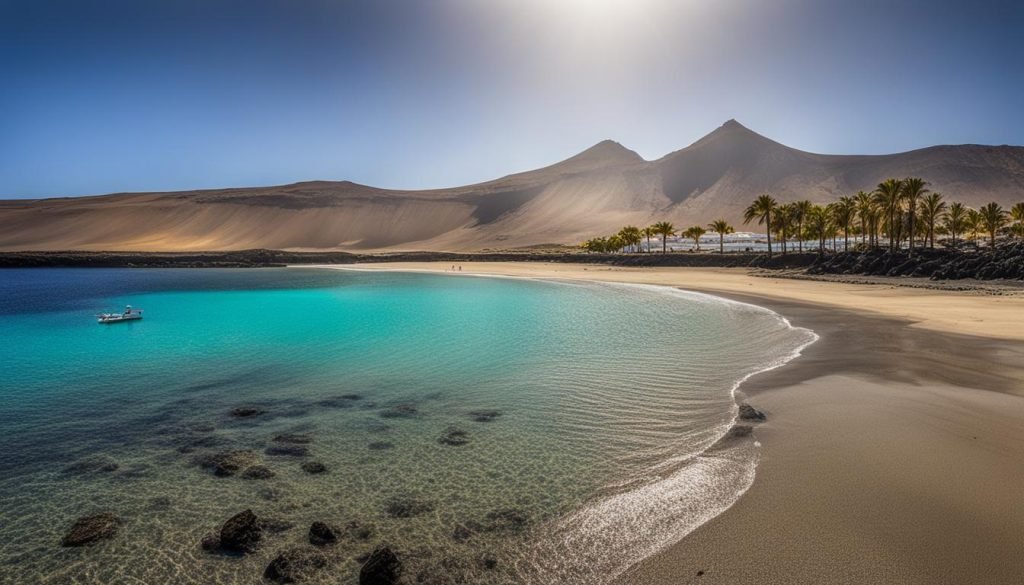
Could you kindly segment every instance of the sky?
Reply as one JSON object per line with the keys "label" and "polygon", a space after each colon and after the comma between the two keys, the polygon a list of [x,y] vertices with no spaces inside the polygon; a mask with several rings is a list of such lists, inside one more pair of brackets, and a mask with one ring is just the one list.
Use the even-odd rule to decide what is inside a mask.
{"label": "sky", "polygon": [[558,162],[604,139],[614,139],[650,160],[684,147],[732,118],[779,142],[807,151],[840,154],[897,152],[937,144],[1024,144],[1024,1],[635,0],[167,0],[0,0],[0,198],[19,198],[282,184],[306,180],[346,180],[388,188],[432,188],[472,183]]}

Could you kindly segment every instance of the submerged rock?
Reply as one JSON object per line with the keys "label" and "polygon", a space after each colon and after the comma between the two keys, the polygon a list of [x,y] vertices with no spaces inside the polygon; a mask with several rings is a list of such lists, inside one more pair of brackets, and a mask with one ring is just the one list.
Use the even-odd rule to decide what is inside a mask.
{"label": "submerged rock", "polygon": [[248,450],[226,450],[200,456],[195,459],[196,463],[204,468],[211,469],[216,476],[223,477],[232,476],[249,467],[255,465],[258,461],[258,457],[255,452]]}
{"label": "submerged rock", "polygon": [[765,414],[746,403],[739,404],[738,418],[741,420],[752,421],[762,421],[766,420]]}
{"label": "submerged rock", "polygon": [[307,473],[312,474],[318,474],[326,472],[326,466],[322,463],[318,461],[308,461],[301,464],[301,469]]}
{"label": "submerged rock", "polygon": [[274,445],[266,448],[264,452],[268,455],[273,456],[298,457],[306,457],[309,453],[308,447],[301,445]]}
{"label": "submerged rock", "polygon": [[438,440],[439,443],[452,446],[459,446],[467,444],[469,442],[468,433],[458,428],[449,428]]}
{"label": "submerged rock", "polygon": [[392,443],[384,441],[379,441],[368,444],[368,449],[373,450],[388,450],[393,448],[394,446]]}
{"label": "submerged rock", "polygon": [[277,435],[273,438],[273,442],[291,444],[310,444],[313,440],[312,436],[305,434],[286,433]]}
{"label": "submerged rock", "polygon": [[368,540],[373,534],[373,527],[366,525],[354,520],[348,523],[345,527],[345,533],[350,537],[359,540]]}
{"label": "submerged rock", "polygon": [[259,518],[258,523],[261,529],[266,532],[273,534],[276,534],[286,532],[294,527],[294,523],[285,520],[269,518]]}
{"label": "submerged rock", "polygon": [[71,463],[63,469],[64,473],[71,474],[83,474],[106,473],[115,471],[119,468],[119,464],[113,459],[104,455],[89,456]]}
{"label": "submerged rock", "polygon": [[111,538],[115,535],[121,523],[120,519],[111,512],[103,512],[97,514],[80,517],[73,525],[61,541],[61,545],[65,547],[78,547],[92,544],[100,540]]}
{"label": "submerged rock", "polygon": [[338,531],[325,523],[317,521],[312,523],[309,530],[309,543],[318,546],[324,546],[336,543],[339,537]]}
{"label": "submerged rock", "polygon": [[242,406],[244,407],[236,407],[230,411],[231,416],[239,418],[248,418],[257,416],[266,413],[266,410],[258,407]]}
{"label": "submerged rock", "polygon": [[475,410],[469,412],[468,415],[474,422],[492,422],[503,414],[500,410]]}
{"label": "submerged rock", "polygon": [[327,557],[317,550],[305,548],[294,548],[283,551],[272,560],[265,570],[263,576],[267,579],[279,583],[292,583],[308,579],[318,571],[327,566]]}
{"label": "submerged rock", "polygon": [[382,418],[411,418],[417,416],[418,412],[417,408],[415,406],[407,404],[400,404],[384,410],[379,413]]}
{"label": "submerged rock", "polygon": [[398,583],[403,571],[403,566],[399,557],[388,546],[382,546],[373,551],[360,569],[359,578],[359,585],[394,585]]}
{"label": "submerged rock", "polygon": [[394,518],[408,518],[432,511],[434,508],[434,504],[426,500],[413,497],[404,496],[392,498],[385,503],[385,512],[390,516]]}
{"label": "submerged rock", "polygon": [[269,479],[275,477],[276,474],[270,469],[262,465],[256,465],[246,469],[240,476],[246,479]]}
{"label": "submerged rock", "polygon": [[220,532],[219,546],[225,550],[243,553],[250,553],[254,551],[262,537],[262,529],[256,516],[250,508],[226,520]]}
{"label": "submerged rock", "polygon": [[528,525],[529,519],[527,515],[520,510],[512,509],[504,509],[490,512],[486,515],[487,523],[485,530],[493,532],[505,532],[520,531]]}

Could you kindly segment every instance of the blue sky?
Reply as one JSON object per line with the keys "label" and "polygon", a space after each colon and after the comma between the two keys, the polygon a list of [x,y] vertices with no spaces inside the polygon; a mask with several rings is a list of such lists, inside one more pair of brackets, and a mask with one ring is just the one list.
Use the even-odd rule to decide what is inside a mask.
{"label": "blue sky", "polygon": [[290,0],[91,0],[0,0],[0,197],[29,197],[278,184],[311,179],[347,180],[394,188],[427,188],[471,183],[555,162],[609,137],[652,159],[686,146],[730,118],[785,144],[814,152],[883,153],[949,143],[1023,144],[1024,135],[1024,2],[760,0],[380,0],[361,2]]}

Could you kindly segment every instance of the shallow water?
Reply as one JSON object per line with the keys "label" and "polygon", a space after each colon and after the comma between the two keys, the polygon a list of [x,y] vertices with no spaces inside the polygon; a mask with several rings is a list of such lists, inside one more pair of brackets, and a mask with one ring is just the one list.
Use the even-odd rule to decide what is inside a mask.
{"label": "shallow water", "polygon": [[[705,454],[731,425],[736,412],[732,391],[743,377],[790,359],[813,335],[758,307],[653,287],[306,269],[214,270],[37,269],[0,271],[0,352],[5,366],[0,388],[5,443],[0,454],[0,560],[12,582],[73,583],[256,583],[277,551],[303,543],[314,519],[341,526],[353,520],[373,530],[367,539],[349,538],[326,550],[331,562],[312,582],[353,582],[361,556],[383,541],[403,553],[411,575],[463,577],[470,582],[601,583],[730,506],[752,481],[758,453],[752,442]],[[294,523],[294,528],[266,538],[258,552],[241,558],[205,553],[198,542],[230,516],[248,507],[260,516]],[[60,538],[77,516],[100,511],[115,511],[125,522],[115,538],[80,550],[59,547]],[[216,476],[196,461],[226,449],[249,450],[276,475],[268,479]],[[91,315],[130,303],[146,312],[142,322],[99,326]],[[309,434],[305,457],[267,454],[281,433]],[[393,517],[388,505],[418,503],[412,517]],[[232,408],[256,406],[266,413],[248,418],[232,417]],[[300,464],[321,461],[329,471],[310,476]],[[452,432],[466,444],[452,445],[438,440]]]}

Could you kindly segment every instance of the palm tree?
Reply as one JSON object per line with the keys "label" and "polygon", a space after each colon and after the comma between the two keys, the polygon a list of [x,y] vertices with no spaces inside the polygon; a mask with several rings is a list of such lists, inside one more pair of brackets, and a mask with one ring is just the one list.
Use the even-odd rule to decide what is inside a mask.
{"label": "palm tree", "polygon": [[735,232],[734,228],[724,219],[718,219],[709,224],[708,227],[712,230],[718,233],[720,240],[720,253],[724,254],[724,236]]}
{"label": "palm tree", "polygon": [[615,252],[623,250],[627,244],[623,240],[620,235],[616,234],[607,238],[607,244],[609,252]]}
{"label": "palm tree", "polygon": [[1010,210],[1011,218],[1015,223],[1014,228],[1017,236],[1024,238],[1024,202],[1018,202]]}
{"label": "palm tree", "polygon": [[808,235],[813,234],[819,243],[818,248],[819,255],[824,254],[825,248],[825,240],[828,234],[828,213],[824,207],[815,205],[809,211],[806,218],[808,230]]}
{"label": "palm tree", "polygon": [[696,247],[696,251],[700,251],[700,238],[707,232],[704,228],[700,226],[693,226],[688,228],[683,232],[683,236],[693,239]]}
{"label": "palm tree", "polygon": [[641,230],[642,235],[646,238],[647,242],[647,251],[649,254],[651,250],[651,246],[650,244],[652,236],[656,235],[656,232],[653,226],[648,226]]}
{"label": "palm tree", "polygon": [[969,208],[967,212],[967,221],[966,223],[967,229],[971,230],[972,234],[972,239],[977,246],[978,233],[981,228],[982,230],[982,218],[980,212],[977,210]]}
{"label": "palm tree", "polygon": [[670,222],[663,222],[655,223],[652,227],[654,228],[656,234],[661,236],[663,245],[663,253],[667,253],[667,238],[675,235],[676,229],[674,225]]}
{"label": "palm tree", "polygon": [[618,234],[626,246],[633,246],[637,251],[642,240],[641,230],[635,226],[625,226],[620,230]]}
{"label": "palm tree", "polygon": [[912,256],[914,251],[916,234],[915,225],[915,220],[918,203],[929,191],[926,187],[929,184],[920,178],[913,177],[903,180],[903,197],[906,201],[909,215],[909,235],[910,255]]}
{"label": "palm tree", "polygon": [[764,224],[766,225],[768,236],[768,256],[772,257],[771,233],[772,229],[772,215],[777,207],[777,202],[771,195],[766,193],[759,196],[744,212],[744,224],[750,223],[753,219],[757,219],[759,225]]}
{"label": "palm tree", "polygon": [[797,231],[796,235],[798,240],[799,252],[802,253],[803,231],[804,223],[808,214],[813,207],[813,204],[807,200],[803,200],[793,203],[793,218],[797,225]]}
{"label": "palm tree", "polygon": [[1006,225],[1008,221],[1008,214],[997,202],[992,202],[981,207],[979,211],[981,218],[982,225],[986,231],[990,233],[990,248],[995,249],[995,243],[996,233]]}
{"label": "palm tree", "polygon": [[849,236],[850,224],[852,223],[856,213],[857,203],[852,197],[844,196],[833,206],[833,217],[837,225],[843,228],[844,236],[844,252],[848,251],[849,247]]}
{"label": "palm tree", "polygon": [[[861,229],[862,241],[869,236],[868,227],[874,211],[874,203],[870,194],[860,191],[855,196],[857,211],[857,215],[861,224]],[[873,246],[873,239],[871,243]]]}
{"label": "palm tree", "polygon": [[968,209],[961,203],[957,202],[953,202],[943,216],[944,225],[950,233],[952,237],[952,244],[955,249],[956,245],[956,240],[957,234],[962,233],[968,228]]}
{"label": "palm tree", "polygon": [[901,196],[903,188],[903,182],[897,179],[890,178],[876,186],[876,192],[878,196],[878,201],[887,214],[888,219],[887,228],[889,239],[889,248],[892,252],[898,245],[897,214],[901,209]]}
{"label": "palm tree", "polygon": [[934,239],[936,224],[943,215],[946,208],[946,204],[943,200],[943,194],[936,192],[928,193],[920,202],[919,207],[919,213],[927,229],[927,239],[929,243],[929,248],[934,249]]}
{"label": "palm tree", "polygon": [[788,241],[791,234],[791,229],[796,220],[797,211],[794,203],[786,203],[778,206],[775,212],[775,219],[773,223],[776,229],[783,254],[787,253],[788,249]]}

